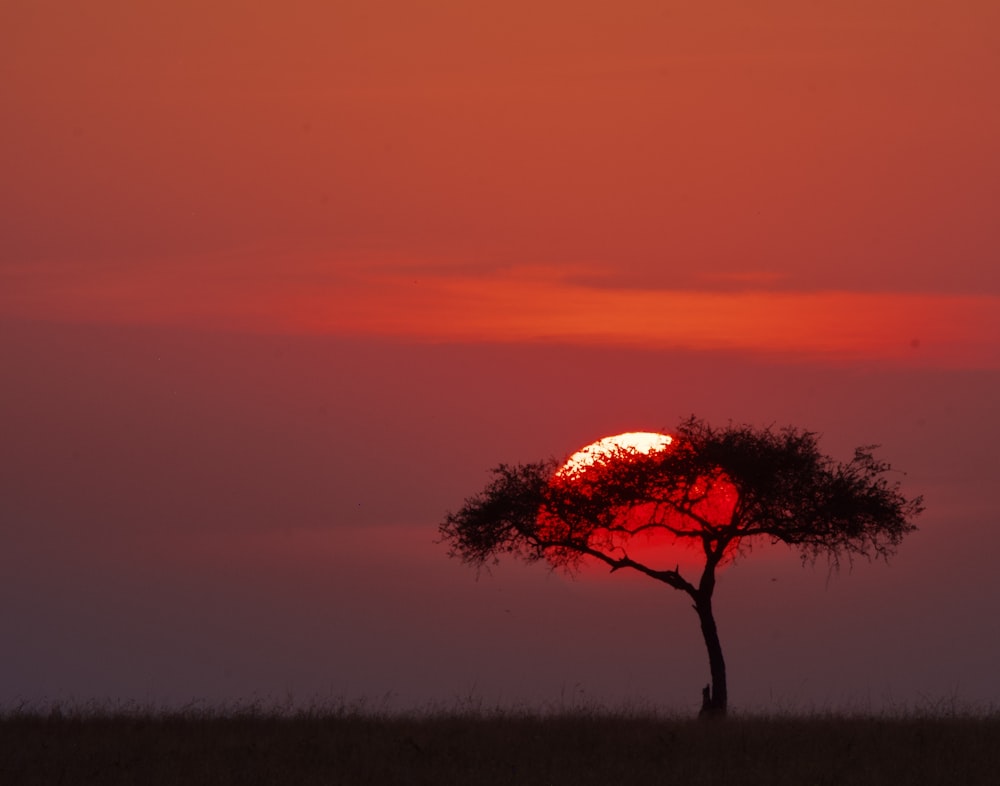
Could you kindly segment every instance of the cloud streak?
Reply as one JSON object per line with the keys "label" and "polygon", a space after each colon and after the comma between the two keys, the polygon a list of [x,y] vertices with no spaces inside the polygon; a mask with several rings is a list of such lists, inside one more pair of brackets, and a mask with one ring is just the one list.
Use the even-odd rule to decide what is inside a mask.
{"label": "cloud streak", "polygon": [[228,265],[150,267],[98,277],[54,278],[22,276],[8,280],[7,294],[0,298],[0,309],[10,315],[76,321],[172,324],[242,331],[367,336],[417,341],[452,342],[557,343],[750,352],[835,361],[871,360],[933,367],[1000,368],[1000,296],[839,291],[773,291],[763,287],[734,291],[601,287],[549,268],[508,268],[470,274],[460,266],[346,264],[335,267],[291,265],[283,276],[278,266],[269,266],[267,276],[257,275],[234,261]]}
{"label": "cloud streak", "polygon": [[949,365],[995,367],[1000,360],[1000,297],[982,296],[836,291],[734,291],[596,288],[531,271],[514,271],[488,277],[445,276],[428,279],[396,277],[380,280],[373,297],[335,297],[324,314],[321,298],[314,303],[311,317],[301,318],[300,327],[311,331],[401,336],[443,341],[548,341],[591,344],[614,344],[711,350],[733,350],[818,356],[829,359],[869,359]]}

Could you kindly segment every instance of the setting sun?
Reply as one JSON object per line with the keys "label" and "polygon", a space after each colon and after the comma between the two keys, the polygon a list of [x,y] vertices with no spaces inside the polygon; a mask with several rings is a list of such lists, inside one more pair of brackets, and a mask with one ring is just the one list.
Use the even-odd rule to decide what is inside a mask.
{"label": "setting sun", "polygon": [[[598,523],[591,520],[586,527],[590,544],[618,555],[626,555],[651,565],[683,565],[690,570],[700,566],[704,518],[726,523],[730,520],[737,498],[737,491],[723,473],[717,473],[710,477],[702,477],[688,487],[689,504],[686,510],[680,510],[654,495],[650,498],[628,502],[606,500],[612,519]],[[556,471],[551,481],[553,489],[559,489],[564,499],[587,499],[586,507],[602,496],[604,487],[621,481],[620,474],[641,458],[677,448],[683,442],[670,435],[659,432],[627,432],[598,439],[575,452]],[[543,509],[539,515],[539,522],[547,537],[558,539],[570,536],[581,524],[572,506],[565,510]],[[558,562],[564,555],[557,549],[551,556]],[[662,491],[668,496],[672,484],[666,481]],[[726,552],[729,557],[735,550],[737,539]]]}

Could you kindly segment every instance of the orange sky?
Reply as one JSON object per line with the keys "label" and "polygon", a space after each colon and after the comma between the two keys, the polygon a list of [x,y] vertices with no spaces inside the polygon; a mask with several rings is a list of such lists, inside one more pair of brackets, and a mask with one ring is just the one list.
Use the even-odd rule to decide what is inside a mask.
{"label": "orange sky", "polygon": [[448,340],[570,340],[914,359],[911,342],[920,341],[923,362],[993,367],[997,363],[998,227],[1000,108],[1000,12],[993,2],[830,3],[668,3],[382,2],[264,4],[99,2],[67,8],[55,3],[9,3],[0,29],[4,143],[1,147],[2,313],[43,318],[159,321],[269,330],[300,329]]}
{"label": "orange sky", "polygon": [[839,583],[786,554],[752,555],[726,572],[718,594],[736,705],[809,711],[854,699],[898,711],[897,698],[958,695],[998,706],[1000,641],[978,621],[995,616],[1000,347],[1000,4],[994,0],[285,0],[3,0],[0,15],[0,568],[13,590],[0,594],[8,641],[0,701],[109,698],[243,700],[256,695],[405,694],[402,702],[445,701],[474,689],[517,705],[585,683],[611,695],[683,708],[700,698],[705,656],[689,606],[632,581],[567,582],[537,567],[503,564],[489,581],[448,560],[433,538],[439,518],[484,484],[488,466],[567,454],[608,433],[669,428],[693,412],[715,423],[791,424],[823,434],[823,450],[844,461],[856,445],[880,443],[908,492],[927,494],[927,511],[891,569],[866,564]]}

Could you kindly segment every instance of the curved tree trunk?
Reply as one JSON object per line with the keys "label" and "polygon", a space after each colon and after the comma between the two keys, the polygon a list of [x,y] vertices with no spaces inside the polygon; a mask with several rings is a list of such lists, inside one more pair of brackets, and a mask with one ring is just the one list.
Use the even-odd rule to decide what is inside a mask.
{"label": "curved tree trunk", "polygon": [[698,615],[709,658],[711,684],[703,689],[703,702],[700,715],[707,718],[722,717],[726,714],[728,701],[725,666],[721,645],[712,609],[711,595],[699,591],[695,599],[695,609]]}

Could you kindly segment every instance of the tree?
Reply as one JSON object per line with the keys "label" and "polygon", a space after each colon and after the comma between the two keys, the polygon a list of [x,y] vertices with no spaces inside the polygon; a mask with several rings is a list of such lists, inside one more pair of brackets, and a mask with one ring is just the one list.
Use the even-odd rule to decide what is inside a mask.
{"label": "tree", "polygon": [[[531,561],[545,559],[553,566],[574,570],[583,558],[597,559],[614,570],[635,570],[691,597],[708,653],[711,683],[703,690],[703,715],[725,716],[728,702],[725,663],[712,605],[718,567],[750,551],[755,542],[784,543],[799,550],[805,562],[825,555],[834,567],[857,556],[888,560],[906,534],[916,529],[913,520],[923,509],[921,497],[903,497],[898,480],[890,480],[891,465],[874,457],[874,446],[858,448],[850,461],[840,464],[819,451],[817,434],[788,426],[779,430],[732,424],[719,428],[693,417],[681,423],[668,447],[647,452],[620,448],[592,457],[594,463],[581,467],[549,461],[496,467],[485,490],[467,499],[456,513],[448,513],[439,530],[452,555],[481,568],[508,554]],[[698,579],[684,576],[668,547],[694,546],[702,566]],[[635,556],[637,547],[646,539],[663,545],[656,559]]]}

